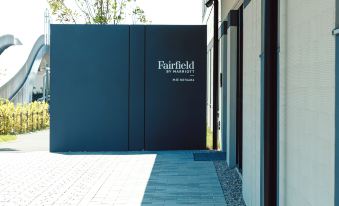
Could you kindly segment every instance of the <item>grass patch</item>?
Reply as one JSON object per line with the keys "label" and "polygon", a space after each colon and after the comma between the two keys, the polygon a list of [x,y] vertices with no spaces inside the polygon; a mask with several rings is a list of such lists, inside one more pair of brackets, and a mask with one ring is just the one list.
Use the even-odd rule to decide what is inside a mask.
{"label": "grass patch", "polygon": [[[213,133],[211,128],[207,128],[206,141],[206,148],[210,150],[213,150]],[[221,148],[221,140],[219,136],[217,142],[218,142],[218,146],[217,149],[220,150]]]}
{"label": "grass patch", "polygon": [[210,150],[213,150],[213,134],[211,128],[208,127],[206,131],[207,131],[206,138],[206,148]]}
{"label": "grass patch", "polygon": [[3,142],[11,141],[16,140],[17,137],[14,135],[0,135],[0,143]]}

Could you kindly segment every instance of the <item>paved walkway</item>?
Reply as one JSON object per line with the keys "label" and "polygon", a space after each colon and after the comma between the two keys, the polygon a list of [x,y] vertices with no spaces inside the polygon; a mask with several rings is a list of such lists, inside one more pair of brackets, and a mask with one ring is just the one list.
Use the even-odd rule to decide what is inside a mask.
{"label": "paved walkway", "polygon": [[8,151],[16,152],[20,152],[41,151],[49,151],[49,130],[42,130],[44,131],[40,131],[26,134],[18,135],[16,140],[3,143],[0,143],[0,155],[1,153],[2,152],[10,152]]}
{"label": "paved walkway", "polygon": [[45,151],[37,152],[0,152],[0,205],[118,205],[202,205],[206,206],[213,205],[225,205],[224,197],[213,163],[206,161],[193,161],[192,153],[187,151],[148,153],[107,153],[93,154],[76,153],[58,154]]}

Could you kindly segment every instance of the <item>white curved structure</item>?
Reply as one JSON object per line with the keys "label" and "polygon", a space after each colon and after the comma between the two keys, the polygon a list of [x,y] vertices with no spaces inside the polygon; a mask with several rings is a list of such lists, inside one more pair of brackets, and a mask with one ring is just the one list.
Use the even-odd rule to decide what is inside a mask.
{"label": "white curved structure", "polygon": [[13,35],[9,34],[1,36],[0,37],[0,55],[9,47],[15,45],[22,45],[21,41]]}
{"label": "white curved structure", "polygon": [[0,57],[0,70],[6,70],[0,77],[0,98],[8,99],[16,103],[26,103],[32,101],[32,96],[35,82],[38,72],[47,65],[49,64],[49,46],[45,44],[45,39],[44,35],[41,35],[34,44],[33,46],[28,45],[12,46],[3,51]]}

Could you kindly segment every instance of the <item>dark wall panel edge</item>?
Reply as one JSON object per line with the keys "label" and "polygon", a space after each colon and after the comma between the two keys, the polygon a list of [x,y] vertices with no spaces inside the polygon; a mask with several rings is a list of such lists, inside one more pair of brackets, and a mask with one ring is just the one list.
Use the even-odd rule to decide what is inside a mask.
{"label": "dark wall panel edge", "polygon": [[251,1],[252,0],[244,0],[244,4],[243,2],[244,8],[246,8]]}
{"label": "dark wall panel edge", "polygon": [[278,48],[278,0],[264,1],[264,67],[264,200],[264,206],[274,206],[278,205],[278,191],[277,187],[278,177],[277,175],[278,163],[277,155],[278,151],[277,145],[278,141],[277,128],[278,127],[277,123],[277,102],[278,98],[277,96],[278,92],[277,87],[278,68],[277,67],[278,62],[277,58],[278,56],[277,52]]}
{"label": "dark wall panel edge", "polygon": [[145,45],[144,42],[145,26],[139,25],[130,26],[130,99],[129,104],[130,108],[129,121],[130,124],[129,129],[129,150],[144,150],[144,95],[145,94],[144,87],[144,74],[145,70],[144,65],[145,62],[144,57],[144,49]]}
{"label": "dark wall panel edge", "polygon": [[218,39],[220,39],[223,35],[227,34],[227,21],[223,21],[220,26],[218,30]]}
{"label": "dark wall panel edge", "polygon": [[238,10],[230,10],[230,11],[227,17],[227,29],[232,26],[238,26]]}

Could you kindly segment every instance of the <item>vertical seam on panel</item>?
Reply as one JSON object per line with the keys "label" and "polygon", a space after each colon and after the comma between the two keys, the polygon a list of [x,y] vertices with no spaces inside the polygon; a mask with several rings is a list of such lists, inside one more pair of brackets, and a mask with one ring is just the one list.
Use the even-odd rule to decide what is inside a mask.
{"label": "vertical seam on panel", "polygon": [[129,43],[128,51],[129,55],[128,56],[128,152],[130,149],[130,113],[131,101],[130,103],[131,97],[130,84],[131,84],[130,80],[131,66],[131,45],[130,30],[130,26],[128,26],[128,42],[129,40],[128,45]]}
{"label": "vertical seam on panel", "polygon": [[146,26],[143,26],[144,30],[144,45],[143,43],[144,51],[144,63],[143,67],[144,71],[144,92],[143,90],[144,94],[144,142],[143,149],[146,150],[146,124],[147,126],[146,121]]}

